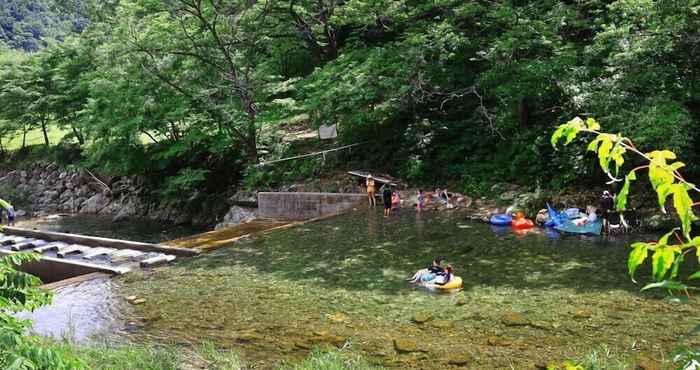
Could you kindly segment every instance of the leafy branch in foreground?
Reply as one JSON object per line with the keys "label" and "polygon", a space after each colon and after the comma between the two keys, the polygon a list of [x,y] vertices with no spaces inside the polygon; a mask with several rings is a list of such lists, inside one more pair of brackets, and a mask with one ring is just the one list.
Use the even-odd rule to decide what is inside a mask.
{"label": "leafy branch in foreground", "polygon": [[[679,291],[700,290],[700,288],[682,283],[677,280],[680,266],[688,255],[694,252],[700,263],[700,237],[691,237],[692,223],[698,219],[692,208],[700,204],[692,200],[691,193],[700,193],[698,187],[685,180],[680,171],[686,164],[678,161],[675,153],[668,150],[657,150],[647,153],[640,151],[630,139],[621,135],[601,132],[600,124],[594,118],[582,119],[577,117],[555,129],[550,141],[554,147],[563,140],[565,145],[570,143],[582,132],[596,135],[595,139],[589,143],[588,150],[597,153],[600,166],[610,179],[610,183],[624,182],[622,188],[617,196],[616,209],[621,212],[625,211],[631,183],[637,179],[637,173],[646,169],[650,184],[657,194],[658,202],[662,212],[666,213],[666,205],[668,198],[672,196],[673,207],[680,220],[680,228],[675,228],[655,242],[639,242],[632,244],[628,260],[628,270],[633,282],[636,269],[651,255],[652,277],[657,283],[647,285],[642,289],[659,288]],[[649,163],[632,169],[624,177],[620,179],[620,170],[625,162],[625,156],[629,153],[637,155]],[[700,279],[700,270],[688,276],[688,280]]]}
{"label": "leafy branch in foreground", "polygon": [[35,276],[16,270],[17,266],[39,260],[41,255],[33,253],[11,254],[0,259],[0,368],[5,369],[59,370],[80,369],[84,368],[83,364],[78,360],[59,351],[55,351],[45,346],[38,337],[25,333],[31,325],[30,321],[16,318],[14,314],[24,311],[32,311],[39,307],[50,303],[52,297],[51,293],[40,288],[41,280]]}

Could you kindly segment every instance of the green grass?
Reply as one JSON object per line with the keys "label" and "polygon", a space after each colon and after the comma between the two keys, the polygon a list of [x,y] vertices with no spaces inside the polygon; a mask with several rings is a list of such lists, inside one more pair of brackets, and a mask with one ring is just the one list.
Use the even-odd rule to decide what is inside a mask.
{"label": "green grass", "polygon": [[302,362],[298,364],[287,364],[282,366],[279,370],[379,370],[383,368],[375,367],[370,364],[359,355],[345,350],[334,350],[328,351],[316,349]]}
{"label": "green grass", "polygon": [[[40,145],[44,144],[44,139],[42,129],[36,129],[28,132],[26,139],[26,146]],[[49,141],[51,145],[57,144],[69,132],[54,126],[49,126],[48,131]],[[4,143],[5,149],[10,151],[20,149],[22,145],[22,135],[19,133],[10,139],[8,142]]]}
{"label": "green grass", "polygon": [[[49,346],[54,350],[66,356],[75,357],[81,360],[87,369],[94,370],[164,370],[187,369],[232,370],[244,370],[249,368],[234,351],[217,349],[212,343],[192,348],[135,344],[127,345],[94,344],[85,346],[75,345],[65,342],[50,342]],[[382,368],[372,366],[359,355],[343,349],[339,350],[335,349],[327,350],[315,349],[302,363],[287,363],[281,366],[279,370],[381,370]]]}

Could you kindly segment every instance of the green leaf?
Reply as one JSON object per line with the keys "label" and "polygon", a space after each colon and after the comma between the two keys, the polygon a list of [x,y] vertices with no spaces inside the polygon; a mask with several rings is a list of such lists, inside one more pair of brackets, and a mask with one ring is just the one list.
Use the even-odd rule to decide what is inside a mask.
{"label": "green leaf", "polygon": [[678,247],[666,246],[660,246],[656,248],[652,257],[652,274],[655,280],[660,281],[664,279],[674,262],[676,255],[680,252]]}
{"label": "green leaf", "polygon": [[613,146],[613,143],[609,135],[604,135],[601,139],[601,143],[598,149],[598,153],[599,163],[604,172],[609,172],[609,167],[610,157],[609,159],[610,152]]}
{"label": "green leaf", "polygon": [[700,270],[698,271],[697,271],[688,277],[688,280],[700,279]]}
{"label": "green leaf", "polygon": [[612,159],[615,163],[616,170],[616,174],[617,174],[624,163],[624,154],[626,153],[626,149],[622,146],[621,145],[619,141],[618,141],[613,149],[610,154],[610,159]]}
{"label": "green leaf", "polygon": [[596,152],[598,147],[599,142],[600,144],[602,134],[599,134],[597,138],[590,142],[587,148],[588,151],[591,151]]}
{"label": "green leaf", "polygon": [[622,188],[617,196],[616,204],[616,208],[618,211],[622,211],[626,210],[626,206],[631,182],[637,179],[635,171],[631,171],[626,175],[624,184]]}
{"label": "green leaf", "polygon": [[660,185],[656,188],[658,203],[662,211],[662,212],[666,213],[665,206],[666,201],[669,195],[673,193],[673,184],[667,183],[665,183]]}
{"label": "green leaf", "polygon": [[663,184],[671,184],[675,182],[672,170],[668,167],[667,160],[670,159],[675,159],[676,157],[674,153],[667,150],[655,151],[646,154],[650,158],[649,171],[649,178],[653,188],[656,189]]}
{"label": "green leaf", "polygon": [[671,290],[696,290],[698,289],[684,284],[677,281],[664,280],[659,282],[649,284],[645,286],[641,289],[642,291],[657,288],[663,288]]}
{"label": "green leaf", "polygon": [[592,118],[588,118],[586,121],[586,125],[589,130],[600,130],[600,128],[601,128],[599,124],[596,120]]}
{"label": "green leaf", "polygon": [[631,280],[636,283],[634,276],[635,272],[639,265],[641,265],[648,256],[648,250],[650,246],[648,243],[639,242],[632,245],[633,250],[630,253],[628,259],[628,270]]}
{"label": "green leaf", "polygon": [[565,130],[566,130],[566,125],[560,125],[555,131],[552,135],[551,140],[551,144],[555,149],[558,142],[563,135]]}
{"label": "green leaf", "polygon": [[656,246],[667,246],[668,244],[668,240],[677,230],[678,232],[678,228],[674,228],[669,232],[665,234],[660,238],[656,244],[658,245]]}
{"label": "green leaf", "polygon": [[673,203],[677,213],[681,221],[682,231],[686,239],[690,239],[690,233],[692,226],[692,222],[698,218],[693,214],[692,206],[693,202],[688,193],[689,185],[683,184],[675,184],[673,195]]}

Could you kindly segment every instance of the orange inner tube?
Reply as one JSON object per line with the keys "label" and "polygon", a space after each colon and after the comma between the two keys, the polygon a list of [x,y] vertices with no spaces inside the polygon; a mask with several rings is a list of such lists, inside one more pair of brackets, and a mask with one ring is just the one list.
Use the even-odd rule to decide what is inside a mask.
{"label": "orange inner tube", "polygon": [[512,220],[512,227],[516,229],[526,229],[534,227],[534,225],[533,221],[525,218],[521,218],[517,219]]}

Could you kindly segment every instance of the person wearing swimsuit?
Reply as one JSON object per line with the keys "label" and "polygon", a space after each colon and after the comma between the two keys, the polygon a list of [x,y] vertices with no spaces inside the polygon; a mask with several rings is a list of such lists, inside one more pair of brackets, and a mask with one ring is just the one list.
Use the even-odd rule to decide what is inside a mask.
{"label": "person wearing swimsuit", "polygon": [[367,176],[366,184],[367,192],[368,196],[369,206],[372,207],[376,206],[375,191],[375,182],[371,174]]}

